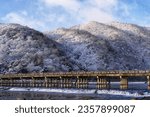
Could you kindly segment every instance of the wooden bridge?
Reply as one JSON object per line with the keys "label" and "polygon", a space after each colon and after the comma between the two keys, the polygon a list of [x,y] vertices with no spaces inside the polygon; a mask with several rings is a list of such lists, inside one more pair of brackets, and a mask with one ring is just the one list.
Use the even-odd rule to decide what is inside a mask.
{"label": "wooden bridge", "polygon": [[111,82],[118,81],[120,84],[118,88],[123,89],[128,89],[128,84],[130,81],[134,81],[138,78],[141,82],[141,80],[146,82],[147,84],[147,89],[149,89],[150,91],[150,71],[100,71],[98,72],[64,72],[44,73],[38,73],[18,74],[0,74],[0,85],[1,87],[5,86],[16,87],[37,87],[56,88],[89,88],[91,87],[99,89],[110,89],[111,87]]}

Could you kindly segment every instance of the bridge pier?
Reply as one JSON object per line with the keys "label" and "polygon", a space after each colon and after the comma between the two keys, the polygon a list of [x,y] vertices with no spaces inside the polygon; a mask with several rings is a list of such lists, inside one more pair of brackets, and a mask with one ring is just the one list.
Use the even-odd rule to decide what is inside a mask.
{"label": "bridge pier", "polygon": [[33,76],[32,79],[31,86],[34,87],[35,87],[35,78]]}
{"label": "bridge pier", "polygon": [[81,78],[79,78],[79,88],[83,88],[83,79]]}
{"label": "bridge pier", "polygon": [[147,89],[150,90],[150,76],[147,76],[147,86],[148,84]]}
{"label": "bridge pier", "polygon": [[88,86],[88,82],[87,78],[80,77],[80,78],[77,76],[76,88],[87,88]]}
{"label": "bridge pier", "polygon": [[67,84],[66,83],[66,78],[63,79],[63,85],[64,83],[63,88],[66,88]]}
{"label": "bridge pier", "polygon": [[53,88],[54,88],[54,79],[52,78],[50,78],[50,87]]}
{"label": "bridge pier", "polygon": [[84,89],[88,88],[88,79],[87,78],[83,78],[83,88],[86,88]]}
{"label": "bridge pier", "polygon": [[52,80],[53,79],[49,78],[49,86],[51,89],[52,85]]}
{"label": "bridge pier", "polygon": [[1,77],[0,80],[0,86],[2,86],[3,82],[1,81],[3,81]]}
{"label": "bridge pier", "polygon": [[[69,80],[68,78],[62,78],[60,75],[59,79],[60,83],[59,81],[59,84],[57,84],[58,89],[59,87],[62,88],[69,88],[70,85]],[[58,81],[59,80],[56,81],[57,83]]]}
{"label": "bridge pier", "polygon": [[52,78],[52,87],[54,88],[56,84],[54,83],[56,83],[56,79],[54,78]]}
{"label": "bridge pier", "polygon": [[85,79],[83,78],[81,78],[81,88],[83,88],[84,90],[85,86]]}
{"label": "bridge pier", "polygon": [[76,88],[79,88],[80,86],[80,80],[78,76],[77,77]]}
{"label": "bridge pier", "polygon": [[21,87],[24,87],[24,81],[22,77],[20,77],[21,81]]}
{"label": "bridge pier", "polygon": [[5,86],[5,79],[3,79],[2,82],[2,86]]}
{"label": "bridge pier", "polygon": [[129,78],[125,77],[120,76],[120,89],[124,90],[128,89],[128,79]]}
{"label": "bridge pier", "polygon": [[12,86],[13,83],[11,78],[10,81],[9,86]]}
{"label": "bridge pier", "polygon": [[104,78],[97,76],[97,89],[109,89],[110,87],[110,80],[109,80],[106,78]]}
{"label": "bridge pier", "polygon": [[9,82],[8,78],[7,80],[6,78],[5,85],[6,86],[8,86]]}
{"label": "bridge pier", "polygon": [[59,78],[60,78],[60,88],[63,88],[63,83],[61,75]]}
{"label": "bridge pier", "polygon": [[65,78],[65,82],[66,86],[65,88],[68,88],[69,84],[68,86],[68,78]]}
{"label": "bridge pier", "polygon": [[77,75],[77,77],[76,88],[83,88],[83,79],[78,77]]}
{"label": "bridge pier", "polygon": [[68,78],[68,88],[72,88],[73,87],[72,84],[72,78]]}
{"label": "bridge pier", "polygon": [[20,82],[21,80],[20,85],[22,88],[23,86],[23,81],[21,77],[20,78]]}
{"label": "bridge pier", "polygon": [[45,86],[47,89],[48,85],[47,77],[45,77],[44,81],[45,79]]}

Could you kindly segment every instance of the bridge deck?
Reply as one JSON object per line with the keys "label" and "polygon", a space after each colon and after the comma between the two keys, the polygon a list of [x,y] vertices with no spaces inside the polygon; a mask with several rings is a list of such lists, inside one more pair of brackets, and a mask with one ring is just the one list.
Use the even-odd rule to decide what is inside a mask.
{"label": "bridge deck", "polygon": [[22,73],[16,74],[0,74],[0,78],[16,78],[25,77],[23,78],[30,77],[44,77],[42,78],[47,77],[69,77],[77,76],[81,77],[79,76],[83,77],[81,76],[85,77],[83,76],[88,77],[96,76],[111,77],[109,78],[113,77],[124,76],[133,77],[137,77],[150,76],[150,71],[101,71],[97,72],[61,72],[45,73],[34,73],[20,74]]}
{"label": "bridge deck", "polygon": [[[116,78],[119,83],[120,81],[120,89],[128,89],[128,82],[131,82],[127,79],[131,78],[135,79],[138,77],[142,78],[146,78],[147,86],[148,89],[150,89],[150,71],[146,70],[148,71],[134,70],[136,71],[108,71],[90,72],[63,72],[45,73],[36,73],[18,74],[0,74],[0,86],[22,87],[38,87],[57,88],[87,88],[91,87],[91,83],[91,82],[95,82],[92,85],[92,86],[92,87],[100,89],[110,89],[111,87],[111,82],[113,82],[112,79]],[[95,86],[93,86],[93,85],[97,85]]]}

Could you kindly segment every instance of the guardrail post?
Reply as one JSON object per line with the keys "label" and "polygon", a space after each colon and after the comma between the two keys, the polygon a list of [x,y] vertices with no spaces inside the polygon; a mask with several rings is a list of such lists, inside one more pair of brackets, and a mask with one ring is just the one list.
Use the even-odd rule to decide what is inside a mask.
{"label": "guardrail post", "polygon": [[120,89],[126,90],[127,88],[128,90],[128,79],[129,78],[120,76]]}

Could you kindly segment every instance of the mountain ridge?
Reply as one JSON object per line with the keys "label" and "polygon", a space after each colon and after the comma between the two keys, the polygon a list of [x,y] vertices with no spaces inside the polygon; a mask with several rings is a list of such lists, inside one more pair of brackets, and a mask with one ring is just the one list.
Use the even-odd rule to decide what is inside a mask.
{"label": "mountain ridge", "polygon": [[18,24],[0,24],[0,73],[5,73],[44,72],[74,71],[90,71],[113,70],[143,70],[150,69],[150,35],[150,31],[146,27],[142,27],[137,25],[124,23],[114,22],[106,24],[92,21],[88,23],[79,25],[73,26],[69,28],[60,28],[53,31],[43,33],[27,27],[28,26],[22,26]]}

